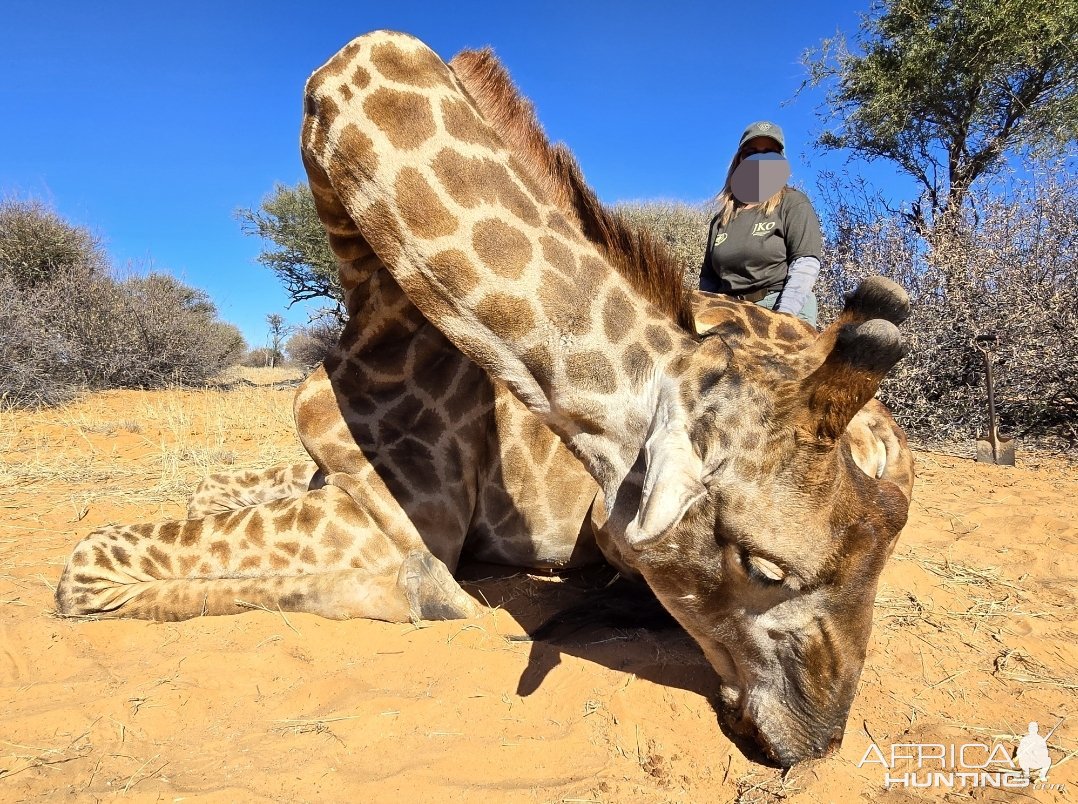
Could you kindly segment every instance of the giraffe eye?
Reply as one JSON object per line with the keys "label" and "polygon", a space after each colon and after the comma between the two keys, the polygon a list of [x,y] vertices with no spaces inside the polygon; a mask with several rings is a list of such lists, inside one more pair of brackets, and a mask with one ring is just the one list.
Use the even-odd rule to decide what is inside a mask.
{"label": "giraffe eye", "polygon": [[744,561],[749,570],[750,574],[762,581],[773,583],[780,583],[784,581],[786,574],[778,565],[762,557],[749,555]]}

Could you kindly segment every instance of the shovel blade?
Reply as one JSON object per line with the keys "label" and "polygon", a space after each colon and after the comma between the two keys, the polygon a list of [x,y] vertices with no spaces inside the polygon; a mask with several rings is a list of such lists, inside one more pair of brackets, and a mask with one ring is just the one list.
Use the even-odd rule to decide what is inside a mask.
{"label": "shovel blade", "polygon": [[976,445],[976,462],[993,463],[993,464],[1015,466],[1015,446],[1013,438],[996,436],[996,448],[994,453],[991,441],[988,436],[979,436]]}

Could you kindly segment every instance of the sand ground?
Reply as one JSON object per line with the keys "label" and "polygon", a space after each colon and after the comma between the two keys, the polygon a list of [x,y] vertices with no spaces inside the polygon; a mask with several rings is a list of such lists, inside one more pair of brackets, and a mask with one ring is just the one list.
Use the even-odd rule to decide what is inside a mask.
{"label": "sand ground", "polygon": [[[0,801],[128,799],[138,801],[381,801],[636,802],[936,800],[947,801],[1064,801],[1078,798],[1078,608],[1078,470],[1049,460],[1006,469],[930,452],[917,453],[919,476],[908,525],[880,583],[872,644],[841,752],[783,773],[740,752],[719,728],[713,703],[718,683],[694,643],[678,631],[590,629],[555,644],[507,641],[581,596],[589,576],[553,578],[485,567],[470,567],[467,589],[490,607],[472,621],[399,625],[262,612],[172,624],[70,621],[55,617],[52,591],[73,543],[97,526],[181,517],[187,495],[207,470],[272,464],[302,456],[291,424],[291,390],[242,384],[227,390],[98,393],[47,413],[0,411]],[[1049,741],[1052,789],[883,788],[885,770],[877,760],[859,765],[874,742],[886,759],[899,743],[1002,745],[1010,753],[1033,719],[1043,733],[1065,717]],[[900,776],[917,768],[902,762],[890,773]],[[969,748],[971,764],[985,758]]]}

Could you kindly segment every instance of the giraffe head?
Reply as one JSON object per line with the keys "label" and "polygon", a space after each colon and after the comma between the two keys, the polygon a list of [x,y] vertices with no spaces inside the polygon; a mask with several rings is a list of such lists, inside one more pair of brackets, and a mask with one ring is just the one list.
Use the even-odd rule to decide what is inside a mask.
{"label": "giraffe head", "polygon": [[[906,519],[913,476],[911,459],[901,434],[879,404],[871,401],[883,377],[905,352],[895,324],[909,312],[905,293],[893,283],[874,277],[849,297],[845,313],[812,345],[786,356],[736,341],[743,325],[720,326],[703,335],[682,377],[679,399],[693,399],[685,439],[671,438],[668,422],[655,425],[636,469],[619,493],[602,534],[622,565],[643,576],[658,598],[700,645],[721,678],[724,716],[733,730],[752,737],[783,766],[825,754],[840,741],[865,658],[878,577]],[[772,316],[745,304],[744,316]]]}

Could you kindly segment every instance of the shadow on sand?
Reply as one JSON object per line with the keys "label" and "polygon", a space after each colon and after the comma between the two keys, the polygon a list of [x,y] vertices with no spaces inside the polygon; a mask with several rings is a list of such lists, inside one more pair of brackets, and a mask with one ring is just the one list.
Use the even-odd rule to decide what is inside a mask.
{"label": "shadow on sand", "polygon": [[778,767],[753,741],[734,732],[724,721],[719,696],[719,679],[694,640],[670,616],[646,586],[620,577],[609,565],[548,574],[468,561],[459,567],[456,576],[464,588],[481,603],[506,610],[523,628],[521,635],[506,637],[511,641],[530,642],[530,656],[517,684],[517,694],[525,697],[536,691],[565,654],[573,656],[662,685],[681,688],[705,698],[715,713],[718,727],[746,758],[765,766]]}

